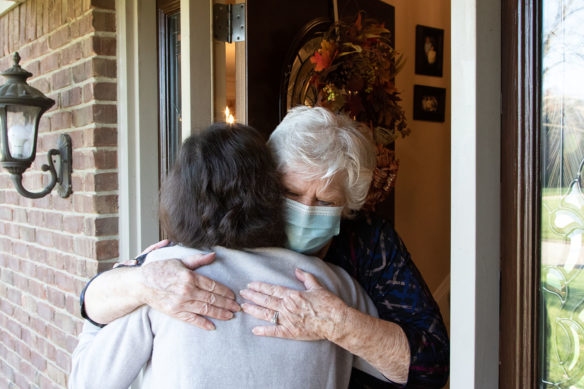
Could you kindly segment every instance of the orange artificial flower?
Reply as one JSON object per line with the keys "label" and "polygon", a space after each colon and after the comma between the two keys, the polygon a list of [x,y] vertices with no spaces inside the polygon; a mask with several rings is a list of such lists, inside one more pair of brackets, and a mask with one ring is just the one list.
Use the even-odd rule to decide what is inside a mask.
{"label": "orange artificial flower", "polygon": [[329,67],[332,63],[337,54],[336,47],[333,42],[324,39],[321,43],[321,47],[318,51],[317,50],[311,58],[310,56],[310,61],[315,64],[315,71],[319,72]]}

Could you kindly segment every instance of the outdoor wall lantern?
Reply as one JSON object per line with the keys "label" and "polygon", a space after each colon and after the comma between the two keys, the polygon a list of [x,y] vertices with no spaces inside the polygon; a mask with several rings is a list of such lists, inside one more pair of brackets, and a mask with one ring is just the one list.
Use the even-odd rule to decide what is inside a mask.
{"label": "outdoor wall lantern", "polygon": [[22,175],[31,165],[35,158],[39,121],[44,112],[54,105],[55,101],[47,97],[43,93],[27,84],[26,79],[30,77],[31,73],[21,68],[19,53],[13,55],[14,65],[0,74],[8,80],[0,88],[0,129],[1,165],[11,173],[11,177],[18,193],[25,197],[36,199],[41,198],[50,193],[58,183],[58,194],[64,198],[71,194],[71,161],[72,149],[70,136],[61,133],[57,143],[57,149],[48,150],[48,164],[42,165],[41,170],[50,172],[51,175],[49,185],[39,192],[30,192],[22,186]]}

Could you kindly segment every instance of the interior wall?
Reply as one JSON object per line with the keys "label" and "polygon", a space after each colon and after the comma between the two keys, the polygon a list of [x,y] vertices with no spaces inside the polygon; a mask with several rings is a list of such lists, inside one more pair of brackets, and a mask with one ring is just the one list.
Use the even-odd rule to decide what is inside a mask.
{"label": "interior wall", "polygon": [[[400,1],[384,0],[395,7],[396,49],[404,55],[405,65],[396,78],[396,85],[401,94],[411,133],[407,138],[397,140],[396,151],[400,164],[395,193],[395,221],[396,229],[408,248],[414,261],[437,300],[448,301],[450,265],[450,83],[450,0],[411,0],[406,2]],[[444,30],[443,77],[438,77],[415,74],[415,35],[416,25],[423,25]],[[435,87],[446,88],[446,114],[444,123],[413,120],[413,90],[415,84]],[[449,313],[443,312],[446,321]]]}

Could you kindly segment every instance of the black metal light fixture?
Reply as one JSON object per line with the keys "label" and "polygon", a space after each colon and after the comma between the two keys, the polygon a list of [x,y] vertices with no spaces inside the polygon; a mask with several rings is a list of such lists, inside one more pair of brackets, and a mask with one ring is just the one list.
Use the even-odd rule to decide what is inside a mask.
{"label": "black metal light fixture", "polygon": [[11,173],[11,177],[18,193],[25,197],[36,199],[43,197],[51,192],[58,183],[58,192],[61,197],[68,197],[71,193],[71,159],[72,153],[71,138],[66,134],[61,134],[57,143],[57,149],[52,149],[47,152],[48,164],[42,165],[41,170],[50,172],[51,176],[49,185],[39,192],[30,192],[22,186],[22,175],[31,165],[35,158],[39,122],[42,114],[54,105],[55,101],[47,97],[43,93],[27,84],[26,79],[33,75],[20,67],[20,55],[16,52],[13,57],[14,65],[0,74],[8,80],[0,88],[0,127],[1,163],[3,167]]}

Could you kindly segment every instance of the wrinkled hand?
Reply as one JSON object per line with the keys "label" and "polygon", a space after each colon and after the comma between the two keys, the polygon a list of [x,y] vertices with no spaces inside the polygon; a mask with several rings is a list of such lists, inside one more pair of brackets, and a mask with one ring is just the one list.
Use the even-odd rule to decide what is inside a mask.
{"label": "wrinkled hand", "polygon": [[348,306],[338,297],[322,286],[312,274],[296,269],[295,275],[304,285],[307,291],[300,291],[261,282],[253,282],[248,284],[248,288],[240,291],[241,296],[255,304],[242,303],[242,311],[261,320],[271,321],[276,311],[278,312],[278,325],[260,326],[253,329],[255,335],[304,340],[334,339],[344,323]]}
{"label": "wrinkled hand", "polygon": [[147,290],[144,303],[161,312],[203,329],[210,330],[216,329],[214,324],[204,316],[227,321],[233,317],[233,312],[239,311],[240,307],[235,301],[235,294],[225,286],[214,281],[193,271],[197,268],[211,263],[215,258],[215,253],[190,256],[181,260],[175,259],[156,261],[141,266],[141,282]]}

